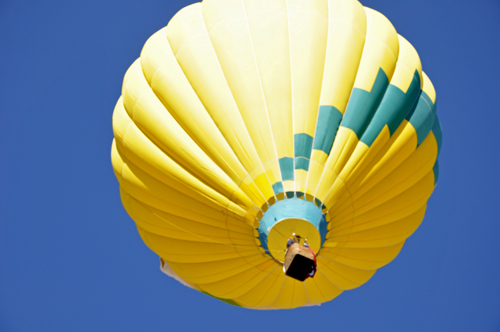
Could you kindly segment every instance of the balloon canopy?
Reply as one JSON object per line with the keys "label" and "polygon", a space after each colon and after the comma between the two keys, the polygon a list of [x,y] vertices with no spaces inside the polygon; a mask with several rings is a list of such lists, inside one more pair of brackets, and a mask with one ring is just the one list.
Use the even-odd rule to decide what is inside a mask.
{"label": "balloon canopy", "polygon": [[[354,0],[206,0],[181,9],[170,22],[147,41],[138,60],[127,71],[113,117],[112,165],[119,182],[123,205],[134,221],[145,244],[161,257],[161,269],[185,285],[234,305],[257,309],[277,309],[319,305],[367,282],[379,268],[387,264],[397,256],[406,240],[420,224],[438,177],[437,158],[441,143],[441,129],[436,114],[436,94],[432,83],[422,70],[418,54],[409,42],[399,35],[386,17]],[[303,282],[287,277],[282,268],[287,240],[294,232],[307,240],[317,255],[317,274]]]}

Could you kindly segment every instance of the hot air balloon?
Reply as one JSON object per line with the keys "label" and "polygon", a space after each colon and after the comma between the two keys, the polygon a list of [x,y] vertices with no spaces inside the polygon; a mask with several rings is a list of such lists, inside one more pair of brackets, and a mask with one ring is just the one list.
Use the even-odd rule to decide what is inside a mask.
{"label": "hot air balloon", "polygon": [[[418,54],[409,42],[399,35],[386,17],[354,0],[205,0],[180,10],[165,27],[150,37],[124,77],[122,92],[113,113],[112,166],[119,182],[122,202],[146,245],[160,257],[161,270],[185,285],[233,305],[256,309],[281,309],[317,305],[332,300],[344,291],[359,287],[398,255],[405,241],[420,225],[438,177],[438,157],[442,135],[436,112],[436,94],[432,83],[423,71]],[[307,240],[317,257],[317,275],[302,282],[286,276],[282,270],[287,240],[294,232]]]}

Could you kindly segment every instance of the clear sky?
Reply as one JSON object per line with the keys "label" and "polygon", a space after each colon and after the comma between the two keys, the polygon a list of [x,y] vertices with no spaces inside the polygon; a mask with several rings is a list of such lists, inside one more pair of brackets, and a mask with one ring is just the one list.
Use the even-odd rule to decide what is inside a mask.
{"label": "clear sky", "polygon": [[233,307],[185,287],[160,272],[158,257],[143,244],[132,221],[122,207],[110,160],[112,133],[111,118],[125,72],[136,58],[148,37],[167,24],[173,15],[191,1],[155,0],[128,1],[108,0],[69,1],[65,0],[27,1],[2,0],[0,7],[0,331],[282,331],[286,329],[299,331],[500,331],[500,193],[499,168],[500,114],[500,2],[496,0],[423,0],[417,1],[367,0],[362,3],[381,12],[389,18],[399,32],[415,46],[437,91],[438,111],[443,130],[443,144],[440,157],[440,177],[422,225],[407,241],[399,256],[360,288],[345,292],[336,299],[319,307],[265,312]]}

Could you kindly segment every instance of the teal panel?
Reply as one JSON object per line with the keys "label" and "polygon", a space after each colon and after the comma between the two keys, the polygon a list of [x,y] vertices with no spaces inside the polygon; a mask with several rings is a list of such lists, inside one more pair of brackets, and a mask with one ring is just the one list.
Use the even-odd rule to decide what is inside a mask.
{"label": "teal panel", "polygon": [[315,202],[316,206],[321,207],[322,205],[322,203],[319,199],[315,198]]}
{"label": "teal panel", "polygon": [[326,239],[327,229],[327,224],[325,216],[319,207],[314,202],[310,202],[306,200],[293,197],[290,199],[285,199],[281,201],[277,201],[274,205],[270,206],[261,219],[258,229],[260,242],[263,249],[268,253],[267,236],[272,227],[281,220],[289,218],[297,218],[304,219],[308,221],[317,228],[321,236],[321,246]]}
{"label": "teal panel", "polygon": [[442,143],[442,130],[439,119],[436,115],[432,129],[432,131],[436,139],[438,146],[438,155],[440,151]]}
{"label": "teal panel", "polygon": [[412,82],[405,95],[405,99],[403,104],[399,105],[400,107],[395,116],[391,118],[388,124],[391,135],[396,131],[407,115],[409,113],[415,108],[418,103],[419,97],[421,93],[421,82],[420,75],[416,69],[414,75]]}
{"label": "teal panel", "polygon": [[283,186],[282,182],[278,182],[274,184],[273,183],[272,187],[275,195],[280,193],[284,192]]}
{"label": "teal panel", "polygon": [[380,68],[373,86],[370,92],[361,89],[355,88],[353,90],[342,121],[341,125],[351,129],[355,132],[358,138],[362,137],[362,136],[376,111],[384,95],[386,89],[389,84],[388,78],[384,71]]}
{"label": "teal panel", "polygon": [[284,157],[280,159],[279,158],[279,163],[282,177],[282,181],[290,180],[294,180],[294,173],[293,158],[289,157]]}
{"label": "teal panel", "polygon": [[422,91],[416,107],[413,113],[409,117],[409,121],[415,129],[417,133],[418,146],[423,142],[433,127],[434,121],[436,117],[436,106],[424,91]]}
{"label": "teal panel", "polygon": [[[414,113],[417,107],[419,101],[419,97],[416,102],[414,104],[411,109],[405,117],[405,120],[406,118],[409,122],[409,120]],[[421,90],[420,93],[422,92]]]}
{"label": "teal panel", "polygon": [[311,155],[313,139],[314,138],[309,135],[304,133],[299,133],[301,134],[295,134],[294,137],[294,147],[295,157],[301,157],[309,159]]}
{"label": "teal panel", "polygon": [[339,127],[343,116],[341,112],[336,108],[332,106],[320,106],[319,111],[318,120],[315,133],[314,144],[313,149],[320,150],[324,152],[328,155],[330,152]]}
{"label": "teal panel", "polygon": [[310,160],[309,159],[298,157],[300,158],[295,158],[295,169],[300,169],[308,171],[309,169]]}
{"label": "teal panel", "polygon": [[233,300],[229,299],[225,299],[214,296],[206,292],[202,291],[202,293],[209,296],[226,303],[231,305],[241,307],[241,305],[240,305]]}
{"label": "teal panel", "polygon": [[439,176],[439,164],[437,159],[436,162],[433,168],[433,169],[435,180],[434,184],[435,183],[436,184],[438,180]]}
{"label": "teal panel", "polygon": [[305,196],[303,192],[297,191],[296,193],[298,198],[302,199],[304,196]]}
{"label": "teal panel", "polygon": [[417,70],[415,71],[412,82],[406,93],[394,85],[389,85],[381,102],[374,116],[360,140],[369,146],[371,146],[386,124],[388,127],[391,135],[395,132],[408,113],[416,106],[420,92],[421,81]]}

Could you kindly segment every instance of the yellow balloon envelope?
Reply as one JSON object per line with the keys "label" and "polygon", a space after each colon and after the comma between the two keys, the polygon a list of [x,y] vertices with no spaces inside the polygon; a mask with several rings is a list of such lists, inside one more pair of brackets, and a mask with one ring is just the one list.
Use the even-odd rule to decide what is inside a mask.
{"label": "yellow balloon envelope", "polygon": [[[113,117],[112,165],[119,182],[123,205],[135,222],[142,240],[161,258],[161,270],[190,287],[234,305],[257,309],[277,309],[316,305],[332,300],[345,290],[356,288],[369,280],[376,270],[393,260],[424,217],[427,201],[434,189],[438,174],[437,158],[441,143],[441,130],[436,114],[436,93],[431,82],[422,70],[419,56],[411,44],[398,34],[386,17],[354,0],[206,0],[181,9],[170,22],[147,41],[138,60],[127,71]],[[285,276],[282,265],[287,240],[294,232],[307,240],[317,255],[318,270],[315,277],[302,282]]]}

